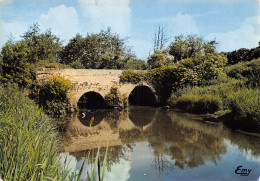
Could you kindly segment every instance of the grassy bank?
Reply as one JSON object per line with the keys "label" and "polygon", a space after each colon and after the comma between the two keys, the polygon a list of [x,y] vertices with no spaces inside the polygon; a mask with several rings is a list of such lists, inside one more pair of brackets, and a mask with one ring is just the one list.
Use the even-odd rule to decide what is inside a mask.
{"label": "grassy bank", "polygon": [[187,112],[196,113],[212,113],[210,114],[216,113],[217,114],[226,113],[221,119],[229,126],[236,129],[241,129],[243,130],[260,132],[260,90],[256,88],[253,89],[241,86],[241,84],[234,82],[227,83],[221,83],[221,84],[202,87],[188,87],[178,90],[176,93],[172,94],[168,101],[169,105],[172,107],[180,109]]}
{"label": "grassy bank", "polygon": [[[44,114],[42,110],[37,107],[34,102],[19,92],[17,88],[12,87],[4,88],[0,86],[0,177],[4,180],[72,180],[76,180],[80,174],[70,175],[73,173],[66,170],[59,162],[59,156],[57,151],[58,143],[58,138],[53,126],[48,117]],[[95,175],[95,171],[94,169],[93,175]]]}

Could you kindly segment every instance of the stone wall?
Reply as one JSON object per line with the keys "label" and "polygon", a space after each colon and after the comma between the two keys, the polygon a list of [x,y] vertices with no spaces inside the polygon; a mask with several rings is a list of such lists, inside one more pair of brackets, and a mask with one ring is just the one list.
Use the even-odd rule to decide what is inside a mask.
{"label": "stone wall", "polygon": [[116,85],[119,89],[122,95],[123,94],[128,97],[132,90],[137,86],[141,84],[149,87],[153,90],[151,86],[150,87],[147,83],[133,84],[121,84],[119,83],[121,72],[122,74],[123,70],[115,70],[95,69],[45,69],[37,71],[37,79],[40,81],[45,81],[47,77],[54,74],[63,76],[71,81],[72,87],[70,91],[71,99],[71,103],[72,105],[76,105],[78,101],[83,94],[87,92],[92,91],[99,93],[101,96],[105,97],[106,94],[109,93],[111,86]]}

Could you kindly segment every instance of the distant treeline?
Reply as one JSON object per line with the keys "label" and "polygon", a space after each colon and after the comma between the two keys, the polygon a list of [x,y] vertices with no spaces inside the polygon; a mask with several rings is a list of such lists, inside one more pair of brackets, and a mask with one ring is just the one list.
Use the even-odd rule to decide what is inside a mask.
{"label": "distant treeline", "polygon": [[226,55],[228,60],[228,64],[231,65],[241,62],[250,61],[254,59],[256,59],[260,57],[260,43],[259,41],[259,46],[255,48],[250,49],[242,48],[234,51],[228,52],[223,53]]}

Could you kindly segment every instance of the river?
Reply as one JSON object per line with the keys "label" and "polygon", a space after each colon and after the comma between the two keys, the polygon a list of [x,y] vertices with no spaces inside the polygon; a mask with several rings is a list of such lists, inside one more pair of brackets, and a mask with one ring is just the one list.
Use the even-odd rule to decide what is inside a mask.
{"label": "river", "polygon": [[[156,108],[148,107],[138,107],[134,106],[122,111],[116,110],[98,110],[92,111],[82,110],[76,115],[71,116],[65,131],[61,133],[62,140],[62,145],[60,149],[61,160],[69,162],[68,168],[79,170],[90,150],[95,153],[99,147],[101,160],[103,159],[108,145],[107,163],[104,180],[111,181],[157,181],[180,180],[244,180],[257,180],[260,176],[260,135],[251,135],[228,129],[220,123],[203,122],[200,115],[195,115]],[[92,168],[86,168],[82,180],[85,180],[87,171]]]}

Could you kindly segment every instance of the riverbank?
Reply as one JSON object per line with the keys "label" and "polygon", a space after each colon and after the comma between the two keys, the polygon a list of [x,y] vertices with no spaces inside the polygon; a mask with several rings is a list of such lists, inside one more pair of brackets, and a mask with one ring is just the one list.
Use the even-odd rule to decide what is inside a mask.
{"label": "riverbank", "polygon": [[[80,178],[80,173],[77,173],[72,170],[68,171],[66,167],[66,163],[60,163],[60,157],[58,152],[59,142],[59,138],[58,134],[55,130],[55,126],[50,119],[35,103],[22,93],[20,91],[17,87],[13,86],[4,87],[0,86],[0,178],[6,181],[21,180],[71,180]],[[95,175],[95,169],[94,171],[93,178],[87,180],[93,180]]]}

